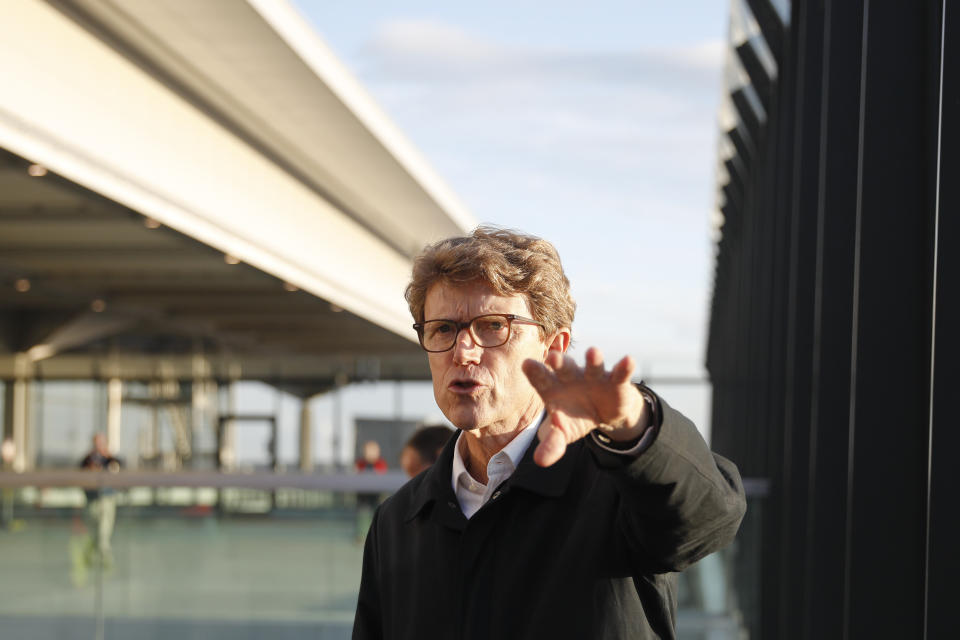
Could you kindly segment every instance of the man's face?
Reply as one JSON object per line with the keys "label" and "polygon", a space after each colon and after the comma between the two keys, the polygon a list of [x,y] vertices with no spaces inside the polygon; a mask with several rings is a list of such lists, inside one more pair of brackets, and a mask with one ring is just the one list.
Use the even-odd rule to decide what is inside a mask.
{"label": "man's face", "polygon": [[[486,429],[491,433],[505,433],[526,425],[542,409],[542,403],[521,369],[521,363],[528,358],[543,361],[553,340],[543,341],[538,326],[514,323],[507,343],[499,347],[484,348],[475,344],[468,330],[461,331],[453,348],[445,352],[428,354],[436,403],[451,423],[463,430]],[[424,320],[446,319],[464,322],[480,315],[495,313],[514,314],[530,318],[531,311],[525,296],[500,296],[484,282],[453,284],[438,282],[429,288],[425,299]]]}

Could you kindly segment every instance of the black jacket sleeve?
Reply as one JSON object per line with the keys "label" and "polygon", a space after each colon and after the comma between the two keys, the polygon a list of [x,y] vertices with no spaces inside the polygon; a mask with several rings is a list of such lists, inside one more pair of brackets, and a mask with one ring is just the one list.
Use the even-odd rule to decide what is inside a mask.
{"label": "black jacket sleeve", "polygon": [[639,568],[645,572],[680,571],[706,555],[729,544],[735,535],[746,509],[744,491],[738,470],[732,462],[711,452],[692,422],[658,398],[661,421],[655,440],[638,456],[629,456],[604,450],[589,439],[589,446],[598,465],[610,471],[620,495],[619,526]]}

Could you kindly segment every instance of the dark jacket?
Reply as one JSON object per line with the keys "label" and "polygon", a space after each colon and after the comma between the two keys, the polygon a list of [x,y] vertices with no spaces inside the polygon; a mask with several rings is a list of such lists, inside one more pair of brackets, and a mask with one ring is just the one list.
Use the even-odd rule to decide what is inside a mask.
{"label": "dark jacket", "polygon": [[734,464],[711,453],[691,422],[662,402],[660,431],[650,447],[636,458],[604,451],[588,437],[569,446],[563,458],[550,468],[537,467],[531,458],[537,442],[531,445],[513,474],[469,521],[463,516],[451,485],[454,437],[432,468],[410,481],[377,509],[367,538],[353,638],[465,639],[572,638],[676,638],[676,572],[732,541],[746,507],[739,474]]}

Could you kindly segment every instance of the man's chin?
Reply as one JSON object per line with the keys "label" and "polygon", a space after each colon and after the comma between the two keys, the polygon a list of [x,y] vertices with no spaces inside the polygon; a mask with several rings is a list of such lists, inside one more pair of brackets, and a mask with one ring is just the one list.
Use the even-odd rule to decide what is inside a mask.
{"label": "man's chin", "polygon": [[451,423],[458,429],[464,431],[471,431],[479,427],[479,421],[474,419],[450,419]]}
{"label": "man's chin", "polygon": [[482,418],[481,413],[474,408],[462,407],[453,407],[444,413],[448,420],[457,428],[464,431],[469,431],[478,428],[482,423]]}

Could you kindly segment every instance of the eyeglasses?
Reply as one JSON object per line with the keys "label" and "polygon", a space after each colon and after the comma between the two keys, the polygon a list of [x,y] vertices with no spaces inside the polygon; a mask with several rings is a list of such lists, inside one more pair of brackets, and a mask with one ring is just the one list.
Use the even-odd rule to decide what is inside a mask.
{"label": "eyeglasses", "polygon": [[485,314],[464,322],[443,319],[431,320],[414,324],[413,328],[417,331],[421,346],[428,352],[444,352],[454,347],[461,330],[467,328],[475,344],[485,348],[499,347],[509,340],[513,323],[528,324],[543,327],[540,322],[513,314]]}

